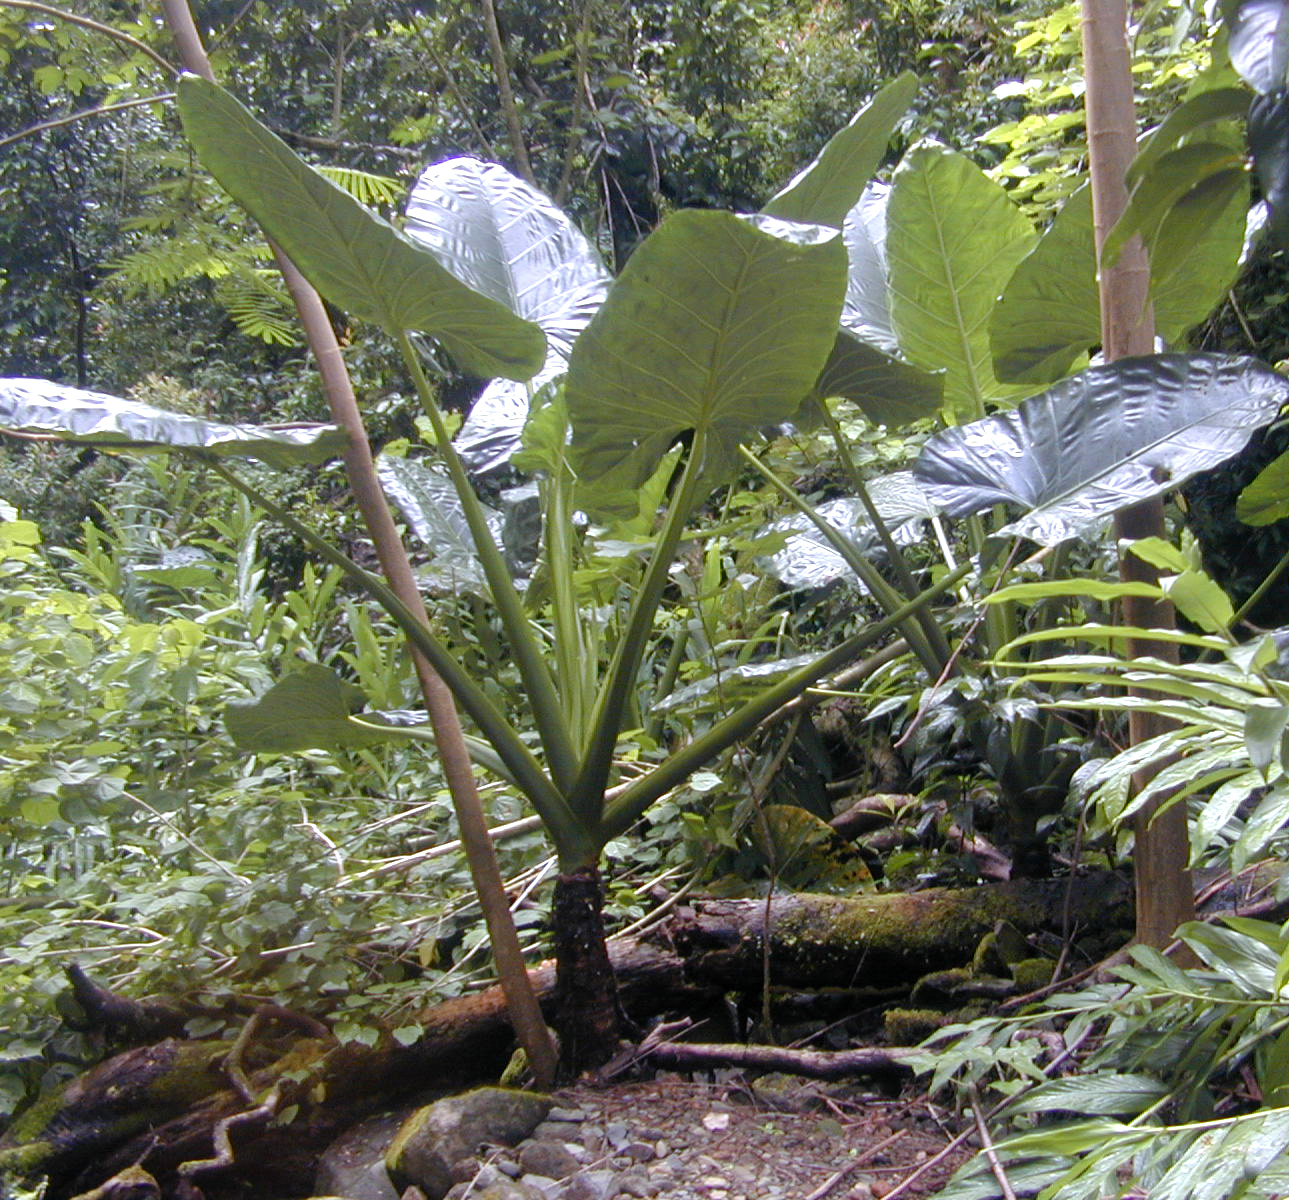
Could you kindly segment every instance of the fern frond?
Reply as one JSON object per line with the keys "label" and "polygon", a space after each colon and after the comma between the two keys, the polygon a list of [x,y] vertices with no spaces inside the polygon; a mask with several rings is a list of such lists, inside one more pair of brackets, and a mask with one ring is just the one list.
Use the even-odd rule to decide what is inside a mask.
{"label": "fern frond", "polygon": [[216,283],[215,296],[228,312],[239,329],[248,336],[271,344],[288,346],[298,344],[295,322],[295,311],[275,271],[256,268],[230,274]]}
{"label": "fern frond", "polygon": [[141,290],[160,292],[182,281],[200,278],[218,280],[242,270],[253,270],[255,259],[253,244],[232,240],[224,230],[208,222],[194,221],[171,234],[124,255],[108,264],[114,272],[115,282],[130,292]]}
{"label": "fern frond", "polygon": [[405,186],[395,178],[343,167],[326,166],[319,168],[320,172],[349,193],[362,204],[370,206],[394,206],[406,192]]}

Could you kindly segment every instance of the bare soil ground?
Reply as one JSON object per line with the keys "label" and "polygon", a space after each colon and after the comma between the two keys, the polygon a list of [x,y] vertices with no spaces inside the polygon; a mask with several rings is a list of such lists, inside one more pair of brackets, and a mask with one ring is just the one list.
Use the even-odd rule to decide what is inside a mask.
{"label": "bare soil ground", "polygon": [[825,1084],[777,1074],[747,1081],[737,1072],[714,1072],[715,1083],[665,1073],[651,1081],[620,1083],[607,1087],[578,1086],[561,1092],[558,1103],[587,1113],[587,1129],[604,1129],[605,1154],[626,1153],[644,1161],[635,1178],[647,1181],[636,1193],[674,1200],[864,1200],[900,1197],[913,1200],[933,1194],[973,1152],[961,1147],[937,1159],[955,1135],[943,1112],[930,1109],[922,1098],[889,1098],[849,1085]]}

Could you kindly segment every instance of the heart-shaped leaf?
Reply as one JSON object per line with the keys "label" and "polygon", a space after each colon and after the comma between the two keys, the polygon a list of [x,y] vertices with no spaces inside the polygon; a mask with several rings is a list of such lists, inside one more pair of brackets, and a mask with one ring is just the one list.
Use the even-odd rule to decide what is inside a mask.
{"label": "heart-shaped leaf", "polygon": [[222,88],[196,76],[184,75],[177,86],[179,111],[188,137],[204,166],[250,214],[327,299],[358,317],[375,322],[393,332],[415,330],[433,335],[465,370],[484,377],[530,378],[543,363],[546,342],[540,329],[459,280],[431,254],[307,164]]}
{"label": "heart-shaped leaf", "polygon": [[[989,326],[997,378],[1007,382],[1046,384],[1062,379],[1078,358],[1100,343],[1099,303],[1090,190],[1086,183],[1070,196],[1036,246],[1015,271],[995,309]],[[1167,277],[1151,279],[1157,332],[1168,342],[1175,342],[1210,313],[1226,291],[1237,270],[1243,237],[1244,217],[1241,201],[1216,197],[1218,212],[1208,206],[1204,219],[1183,240],[1166,220],[1160,239],[1159,266],[1168,266]]]}
{"label": "heart-shaped leaf", "polygon": [[953,421],[981,416],[987,402],[1014,399],[1019,390],[1002,384],[994,377],[988,322],[999,294],[1034,241],[1033,229],[1004,191],[963,155],[930,143],[912,150],[897,173],[888,209],[886,249],[890,276],[891,315],[905,359],[927,371],[945,370],[945,410]]}
{"label": "heart-shaped leaf", "polygon": [[145,451],[169,450],[256,459],[278,468],[329,461],[344,452],[344,433],[333,425],[314,424],[279,426],[231,425],[166,410],[111,395],[78,389],[38,379],[0,378],[0,429],[24,433],[52,434],[63,440],[114,449]]}
{"label": "heart-shaped leaf", "polygon": [[1088,532],[1115,512],[1178,486],[1196,473],[1217,466],[1239,451],[1258,427],[1272,420],[1289,397],[1289,381],[1256,360],[1211,354],[1133,357],[1090,369],[1024,402],[1018,409],[936,434],[924,446],[914,473],[932,499],[951,516],[968,515],[999,502],[1020,504],[1027,514],[1000,532],[1050,545]]}
{"label": "heart-shaped leaf", "polygon": [[547,339],[547,358],[527,387],[506,379],[493,380],[479,396],[454,443],[471,470],[485,472],[503,467],[518,447],[531,393],[565,372],[573,343],[604,301],[611,279],[594,248],[576,225],[541,193],[500,166],[468,158],[454,158],[430,167],[421,175],[408,201],[405,232],[430,251],[460,279],[543,329]]}
{"label": "heart-shaped leaf", "polygon": [[592,482],[612,479],[617,488],[636,488],[650,476],[668,447],[686,431],[702,431],[709,446],[703,469],[714,485],[733,465],[736,444],[753,429],[789,420],[810,391],[834,342],[846,283],[846,255],[839,233],[825,227],[709,211],[684,211],[674,214],[635,251],[601,309],[573,348],[566,386],[574,465],[580,478]]}
{"label": "heart-shaped leaf", "polygon": [[818,156],[767,203],[762,210],[764,214],[786,220],[839,227],[879,165],[896,125],[916,96],[919,80],[910,72],[904,72],[881,89],[852,119],[847,126],[832,137]]}

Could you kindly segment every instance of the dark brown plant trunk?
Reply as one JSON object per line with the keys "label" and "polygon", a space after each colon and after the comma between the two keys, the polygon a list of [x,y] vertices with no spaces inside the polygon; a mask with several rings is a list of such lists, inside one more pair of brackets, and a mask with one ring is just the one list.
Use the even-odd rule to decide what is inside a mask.
{"label": "dark brown plant trunk", "polygon": [[605,1064],[618,1049],[621,1018],[615,973],[608,952],[602,916],[603,890],[598,868],[585,866],[557,878],[552,909],[553,935],[556,964],[556,1030],[559,1036],[561,1072],[573,1076]]}

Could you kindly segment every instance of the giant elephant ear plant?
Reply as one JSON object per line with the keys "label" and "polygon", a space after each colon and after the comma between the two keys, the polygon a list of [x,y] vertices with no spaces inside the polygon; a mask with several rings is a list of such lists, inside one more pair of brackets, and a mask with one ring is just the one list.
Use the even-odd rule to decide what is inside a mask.
{"label": "giant elephant ear plant", "polygon": [[[960,580],[960,570],[891,615],[766,688],[642,776],[617,784],[613,759],[619,735],[639,700],[641,670],[683,531],[704,500],[732,472],[738,443],[761,426],[789,420],[814,386],[836,342],[846,288],[847,256],[839,229],[766,215],[747,218],[716,212],[677,212],[642,244],[595,311],[604,284],[574,230],[538,193],[496,169],[449,163],[426,173],[409,237],[335,191],[216,84],[188,75],[179,84],[180,112],[197,155],[332,302],[381,325],[397,343],[430,423],[486,588],[526,693],[538,750],[398,594],[210,454],[210,445],[188,446],[372,594],[441,677],[483,737],[474,743],[477,761],[502,773],[525,795],[550,832],[560,863],[553,922],[558,969],[557,1018],[566,1069],[579,1070],[602,1061],[616,1045],[617,1008],[600,916],[599,860],[604,844],[627,829],[656,799],[753,730],[767,716]],[[540,245],[573,259],[583,297],[569,312],[556,301],[526,313],[550,329],[574,325],[566,386],[546,399],[529,452],[541,466],[545,520],[543,562],[550,598],[543,631],[534,627],[448,431],[408,331],[427,332],[472,369],[523,379],[542,362],[515,283]],[[665,498],[664,510],[643,513],[657,527],[643,563],[612,620],[584,602],[573,582],[582,551],[571,520],[575,506],[594,514],[672,465],[676,476],[668,497],[665,476],[642,491]],[[270,726],[280,749],[284,715],[299,732],[300,744],[345,740],[329,681],[318,680],[317,721],[300,720],[310,701],[297,681],[238,712],[231,726],[250,746]],[[826,184],[837,206],[860,193],[853,154],[822,156],[794,186]],[[901,106],[891,102],[845,132],[847,143],[884,143]],[[45,384],[55,412],[42,428],[76,433],[57,416],[58,401],[103,402]],[[364,735],[427,738],[426,728],[398,729],[367,720]],[[170,444],[163,422],[153,429],[153,444]],[[465,237],[435,237],[448,227],[468,230]],[[11,410],[0,400],[0,424],[12,425]]]}

